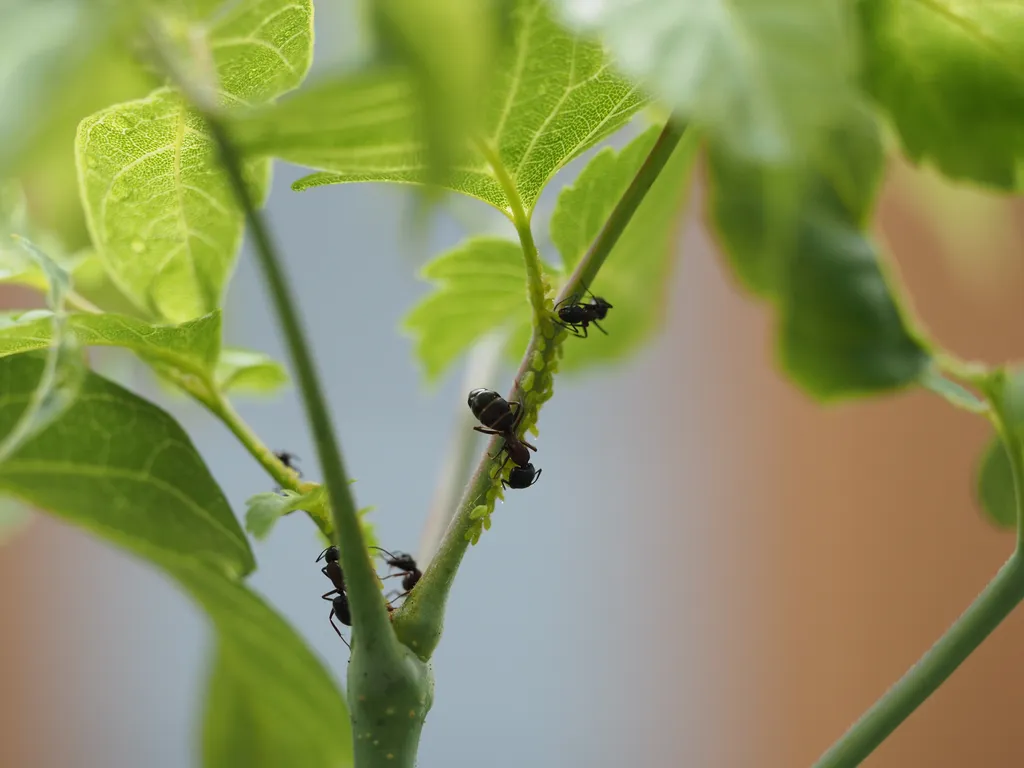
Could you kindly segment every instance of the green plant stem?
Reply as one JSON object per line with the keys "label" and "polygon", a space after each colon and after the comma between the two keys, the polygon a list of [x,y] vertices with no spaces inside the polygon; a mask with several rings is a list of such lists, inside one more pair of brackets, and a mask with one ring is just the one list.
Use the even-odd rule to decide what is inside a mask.
{"label": "green plant stem", "polygon": [[985,589],[957,621],[921,659],[836,742],[815,764],[815,768],[853,768],[864,760],[947,679],[1024,598],[1024,563],[1019,552],[1015,552]]}
{"label": "green plant stem", "polygon": [[509,203],[509,208],[507,212],[515,227],[522,248],[527,276],[528,293],[538,324],[545,311],[544,303],[545,293],[543,279],[543,269],[538,251],[532,233],[530,213],[526,210],[515,183],[497,152],[490,145],[483,141],[477,141],[476,146],[490,166]]}
{"label": "green plant stem", "polygon": [[914,666],[862,716],[815,764],[815,768],[845,768],[859,765],[911,714],[933,693],[1024,599],[1024,439],[1013,429],[1007,414],[1005,398],[1006,376],[1004,370],[986,371],[977,366],[952,365],[946,360],[940,363],[948,370],[952,367],[983,391],[990,407],[986,412],[993,422],[1010,458],[1017,512],[1017,547],[1014,553],[982,592],[955,623]]}
{"label": "green plant stem", "polygon": [[341,564],[344,571],[352,620],[352,657],[349,665],[348,692],[355,743],[355,764],[360,768],[414,768],[421,728],[432,702],[432,678],[429,668],[397,640],[381,594],[380,583],[369,556],[330,416],[291,291],[264,222],[251,198],[242,173],[241,161],[223,125],[208,111],[205,117],[240,206],[244,209],[256,246],[256,250],[280,320],[315,441],[330,500]]}
{"label": "green plant stem", "polygon": [[298,492],[301,482],[297,472],[286,467],[262,441],[241,417],[224,394],[216,388],[216,382],[208,382],[209,392],[207,396],[197,398],[210,412],[223,422],[245,448],[264,468],[282,488]]}
{"label": "green plant stem", "polygon": [[[423,659],[429,659],[440,639],[446,602],[457,571],[469,545],[466,535],[473,525],[470,514],[493,483],[489,471],[492,461],[490,457],[499,447],[501,439],[494,437],[489,443],[465,489],[457,511],[443,538],[435,556],[426,569],[418,585],[394,618],[395,629],[400,639],[409,646]],[[580,280],[586,279],[588,283],[597,273],[686,131],[686,127],[670,120],[630,185],[624,193],[590,249],[583,257],[557,300],[561,301],[576,292]],[[532,361],[542,342],[546,344],[539,322],[535,322],[531,339],[514,381],[518,382],[531,368]],[[515,398],[518,385],[514,383],[508,398]],[[511,217],[515,223],[515,206]]]}

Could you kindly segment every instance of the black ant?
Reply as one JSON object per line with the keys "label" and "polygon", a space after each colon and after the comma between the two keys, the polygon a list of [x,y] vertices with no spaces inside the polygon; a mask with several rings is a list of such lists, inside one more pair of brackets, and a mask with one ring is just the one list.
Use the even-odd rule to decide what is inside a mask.
{"label": "black ant", "polygon": [[510,459],[515,464],[507,484],[511,488],[526,488],[533,484],[541,472],[533,468],[528,450],[537,451],[536,447],[519,437],[516,433],[525,411],[521,402],[514,403],[517,407],[516,412],[512,412],[510,403],[495,391],[477,387],[469,393],[468,403],[473,413],[483,425],[472,427],[476,431],[490,435],[500,435],[504,440],[503,449],[507,454],[499,469],[499,474]]}
{"label": "black ant", "polygon": [[335,615],[343,625],[352,627],[352,623],[350,610],[346,592],[344,578],[337,547],[331,545],[318,555],[317,562],[325,559],[325,566],[321,569],[323,574],[329,578],[334,585],[334,589],[322,595],[322,599],[332,601],[332,608],[329,618],[332,627],[347,646],[351,647],[333,621]]}
{"label": "black ant", "polygon": [[295,464],[295,462],[301,460],[298,456],[292,453],[284,451],[274,452],[274,456],[287,468],[295,472],[300,477],[302,477],[302,473]]}
{"label": "black ant", "polygon": [[384,559],[388,566],[400,570],[392,576],[403,576],[401,584],[404,591],[394,599],[400,598],[410,593],[423,575],[418,567],[415,560],[411,555],[399,552],[394,554],[380,547],[372,547],[385,554]]}
{"label": "black ant", "polygon": [[581,338],[588,338],[588,324],[592,324],[607,336],[607,332],[596,321],[605,319],[609,309],[614,307],[604,299],[596,296],[584,285],[585,292],[590,295],[592,300],[586,304],[579,302],[583,295],[579,293],[571,295],[555,306],[555,311],[560,320],[557,324],[567,329],[574,335]]}

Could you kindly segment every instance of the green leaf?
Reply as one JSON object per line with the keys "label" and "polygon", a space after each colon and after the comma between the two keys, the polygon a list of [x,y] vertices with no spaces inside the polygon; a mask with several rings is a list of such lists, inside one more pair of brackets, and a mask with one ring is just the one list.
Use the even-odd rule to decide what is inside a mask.
{"label": "green leaf", "polygon": [[221,351],[220,358],[217,363],[216,376],[218,387],[222,392],[229,392],[264,395],[276,392],[290,381],[283,364],[260,352],[235,348],[226,348]]}
{"label": "green leaf", "polygon": [[86,370],[84,357],[74,332],[70,330],[64,307],[67,295],[71,288],[70,279],[64,270],[29,241],[19,237],[18,241],[45,275],[49,285],[48,302],[52,312],[47,324],[50,331],[53,344],[45,359],[45,363],[35,388],[17,422],[6,431],[0,442],[0,465],[29,440],[61,416],[77,398]]}
{"label": "green leaf", "polygon": [[858,4],[864,33],[864,81],[870,93],[887,112],[898,130],[905,152],[916,162],[931,161],[950,178],[967,179],[1004,189],[1014,189],[1019,185],[1017,168],[1024,153],[1024,17],[1015,3],[932,0],[925,2],[894,2],[890,0],[866,0]]}
{"label": "green leaf", "polygon": [[[253,623],[252,632],[266,637],[266,626],[289,632],[286,637],[279,631],[270,635],[275,647],[264,650],[257,656],[229,640],[220,642],[212,666],[206,699],[202,746],[203,764],[212,768],[278,768],[282,766],[352,766],[350,720],[343,701],[324,670],[296,636],[269,610],[268,615]],[[284,656],[302,659],[302,669],[281,669]],[[311,693],[309,700],[302,694],[305,690]]]}
{"label": "green leaf", "polygon": [[416,338],[416,355],[421,362],[427,382],[435,382],[459,356],[466,352],[475,341],[494,329],[517,322],[529,323],[531,314],[526,291],[526,273],[522,253],[518,245],[505,239],[490,237],[478,237],[470,239],[426,264],[420,273],[423,278],[436,284],[436,290],[426,295],[406,316],[402,326]]}
{"label": "green leaf", "polygon": [[976,414],[987,414],[990,409],[988,402],[980,398],[965,387],[943,375],[936,365],[930,365],[920,378],[920,384],[941,397],[954,406]]}
{"label": "green leaf", "polygon": [[[116,346],[130,349],[148,361],[158,361],[188,374],[209,375],[217,364],[220,344],[221,315],[219,311],[176,326],[158,326],[130,317],[113,314],[73,314],[66,320],[83,346]],[[0,325],[0,357],[49,347],[52,342],[52,325],[46,313],[34,311],[22,315],[5,325]]]}
{"label": "green leaf", "polygon": [[1015,452],[1023,464],[1016,469],[1024,476],[1024,367],[1011,372],[998,371],[991,377],[988,387],[989,402],[1006,428],[1006,434],[1001,438],[998,434],[991,440],[982,457],[979,467],[976,484],[976,492],[984,512],[996,526],[1014,528],[1017,524],[1017,501],[1014,480],[1013,458],[1007,448],[1007,441],[1011,442]]}
{"label": "green leaf", "polygon": [[[92,241],[117,285],[140,309],[173,322],[183,322],[217,309],[241,242],[244,221],[224,173],[217,167],[213,144],[202,121],[173,89],[154,90],[147,98],[111,107],[84,119],[77,130],[76,152],[82,197]],[[212,16],[212,3],[203,4],[198,19],[216,66],[223,101],[246,104],[259,103],[299,84],[309,67],[312,41],[312,10],[309,0],[263,0],[254,3],[228,4],[226,14]],[[270,167],[267,161],[250,162],[245,170],[255,198],[262,201],[268,188]]]}
{"label": "green leaf", "polygon": [[286,489],[280,493],[270,492],[259,493],[246,500],[246,530],[259,541],[267,538],[276,522],[283,516],[292,512],[309,508],[315,510],[325,504],[326,498],[322,489],[318,487],[309,494],[300,494]]}
{"label": "green leaf", "polygon": [[[693,162],[699,143],[697,132],[691,129],[673,153],[608,257],[590,290],[613,304],[608,322],[602,324],[608,331],[608,336],[592,328],[586,341],[567,339],[561,370],[572,372],[596,363],[618,359],[635,350],[652,335],[662,322],[667,304],[673,267],[678,258],[678,238],[685,201],[690,187]],[[551,220],[551,238],[561,253],[565,266],[564,281],[596,238],[608,216],[632,181],[661,131],[661,126],[653,126],[619,152],[607,147],[594,157],[573,185],[562,191]],[[513,352],[521,356],[522,347]]]}
{"label": "green leaf", "polygon": [[[149,559],[164,562],[203,562],[217,566],[222,573],[243,574],[253,569],[253,559],[247,540],[222,493],[182,428],[162,410],[97,375],[88,372],[77,400],[54,422],[31,439],[0,467],[0,489],[83,527]],[[0,358],[0,435],[7,435],[23,413],[45,363],[34,353]]]}
{"label": "green leaf", "polygon": [[781,171],[737,159],[714,147],[710,159],[710,214],[725,251],[744,283],[775,304],[778,312],[778,352],[783,368],[809,393],[822,400],[881,392],[914,383],[930,363],[928,353],[905,323],[882,268],[878,250],[862,229],[872,206],[883,160],[876,126],[867,113],[857,112],[835,129],[807,169]]}
{"label": "green leaf", "polygon": [[[497,63],[495,82],[486,89],[482,140],[465,149],[443,186],[486,201],[508,214],[511,205],[499,183],[491,159],[507,172],[526,209],[531,210],[546,183],[559,168],[624,125],[647,101],[638,89],[613,72],[599,45],[572,36],[554,22],[544,0],[519,0],[514,9],[513,45]],[[298,180],[292,187],[299,190],[332,183],[379,181],[418,183],[426,179],[426,154],[416,130],[421,121],[414,88],[407,74],[400,70],[334,78],[262,112],[254,113],[234,126],[238,141],[252,154],[270,155],[328,171]]]}
{"label": "green leaf", "polygon": [[600,32],[624,70],[648,84],[655,94],[705,131],[732,154],[747,160],[778,161],[801,156],[844,106],[851,92],[855,45],[846,16],[846,3],[839,0],[608,0],[598,3],[587,0],[558,0],[567,17],[586,30]]}

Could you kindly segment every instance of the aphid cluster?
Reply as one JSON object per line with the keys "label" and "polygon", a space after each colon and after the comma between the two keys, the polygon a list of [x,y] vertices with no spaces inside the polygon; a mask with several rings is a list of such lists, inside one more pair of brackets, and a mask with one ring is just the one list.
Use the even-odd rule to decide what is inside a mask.
{"label": "aphid cluster", "polygon": [[[334,546],[330,546],[321,552],[316,561],[325,560],[325,566],[320,570],[335,585],[333,589],[322,595],[322,599],[330,601],[333,605],[328,619],[335,631],[345,644],[349,645],[334,622],[335,616],[345,626],[352,626],[352,620],[343,572],[340,563],[339,550]],[[407,596],[420,580],[422,574],[412,556],[404,553],[392,553],[379,547],[370,547],[384,553],[385,561],[389,567],[398,569],[398,572],[383,578],[402,577],[402,591],[394,600]],[[391,600],[387,604],[388,611],[395,610]]]}
{"label": "aphid cluster", "polygon": [[[525,412],[522,402],[509,403],[496,391],[480,388],[469,392],[468,403],[473,413],[483,426],[475,426],[474,430],[485,434],[501,436],[504,440],[502,450],[507,454],[499,469],[499,475],[510,459],[514,465],[507,480],[501,479],[503,488],[521,489],[532,486],[540,477],[542,470],[534,468],[530,458],[529,450],[537,451],[536,447],[522,439],[517,433]],[[597,321],[605,319],[612,305],[602,298],[596,296],[584,285],[585,292],[590,295],[591,301],[582,304],[583,294],[575,294],[556,305],[555,311],[559,319],[556,323],[578,337],[586,338],[591,324],[607,335]]]}

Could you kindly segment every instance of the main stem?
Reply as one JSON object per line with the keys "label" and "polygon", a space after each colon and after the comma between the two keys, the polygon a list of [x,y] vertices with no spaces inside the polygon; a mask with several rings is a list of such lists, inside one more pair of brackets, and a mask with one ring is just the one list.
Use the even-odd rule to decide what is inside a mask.
{"label": "main stem", "polygon": [[956,622],[923,657],[836,742],[815,764],[815,768],[853,768],[864,760],[955,671],[1024,598],[1024,563],[1019,552],[1015,552],[985,589]]}

